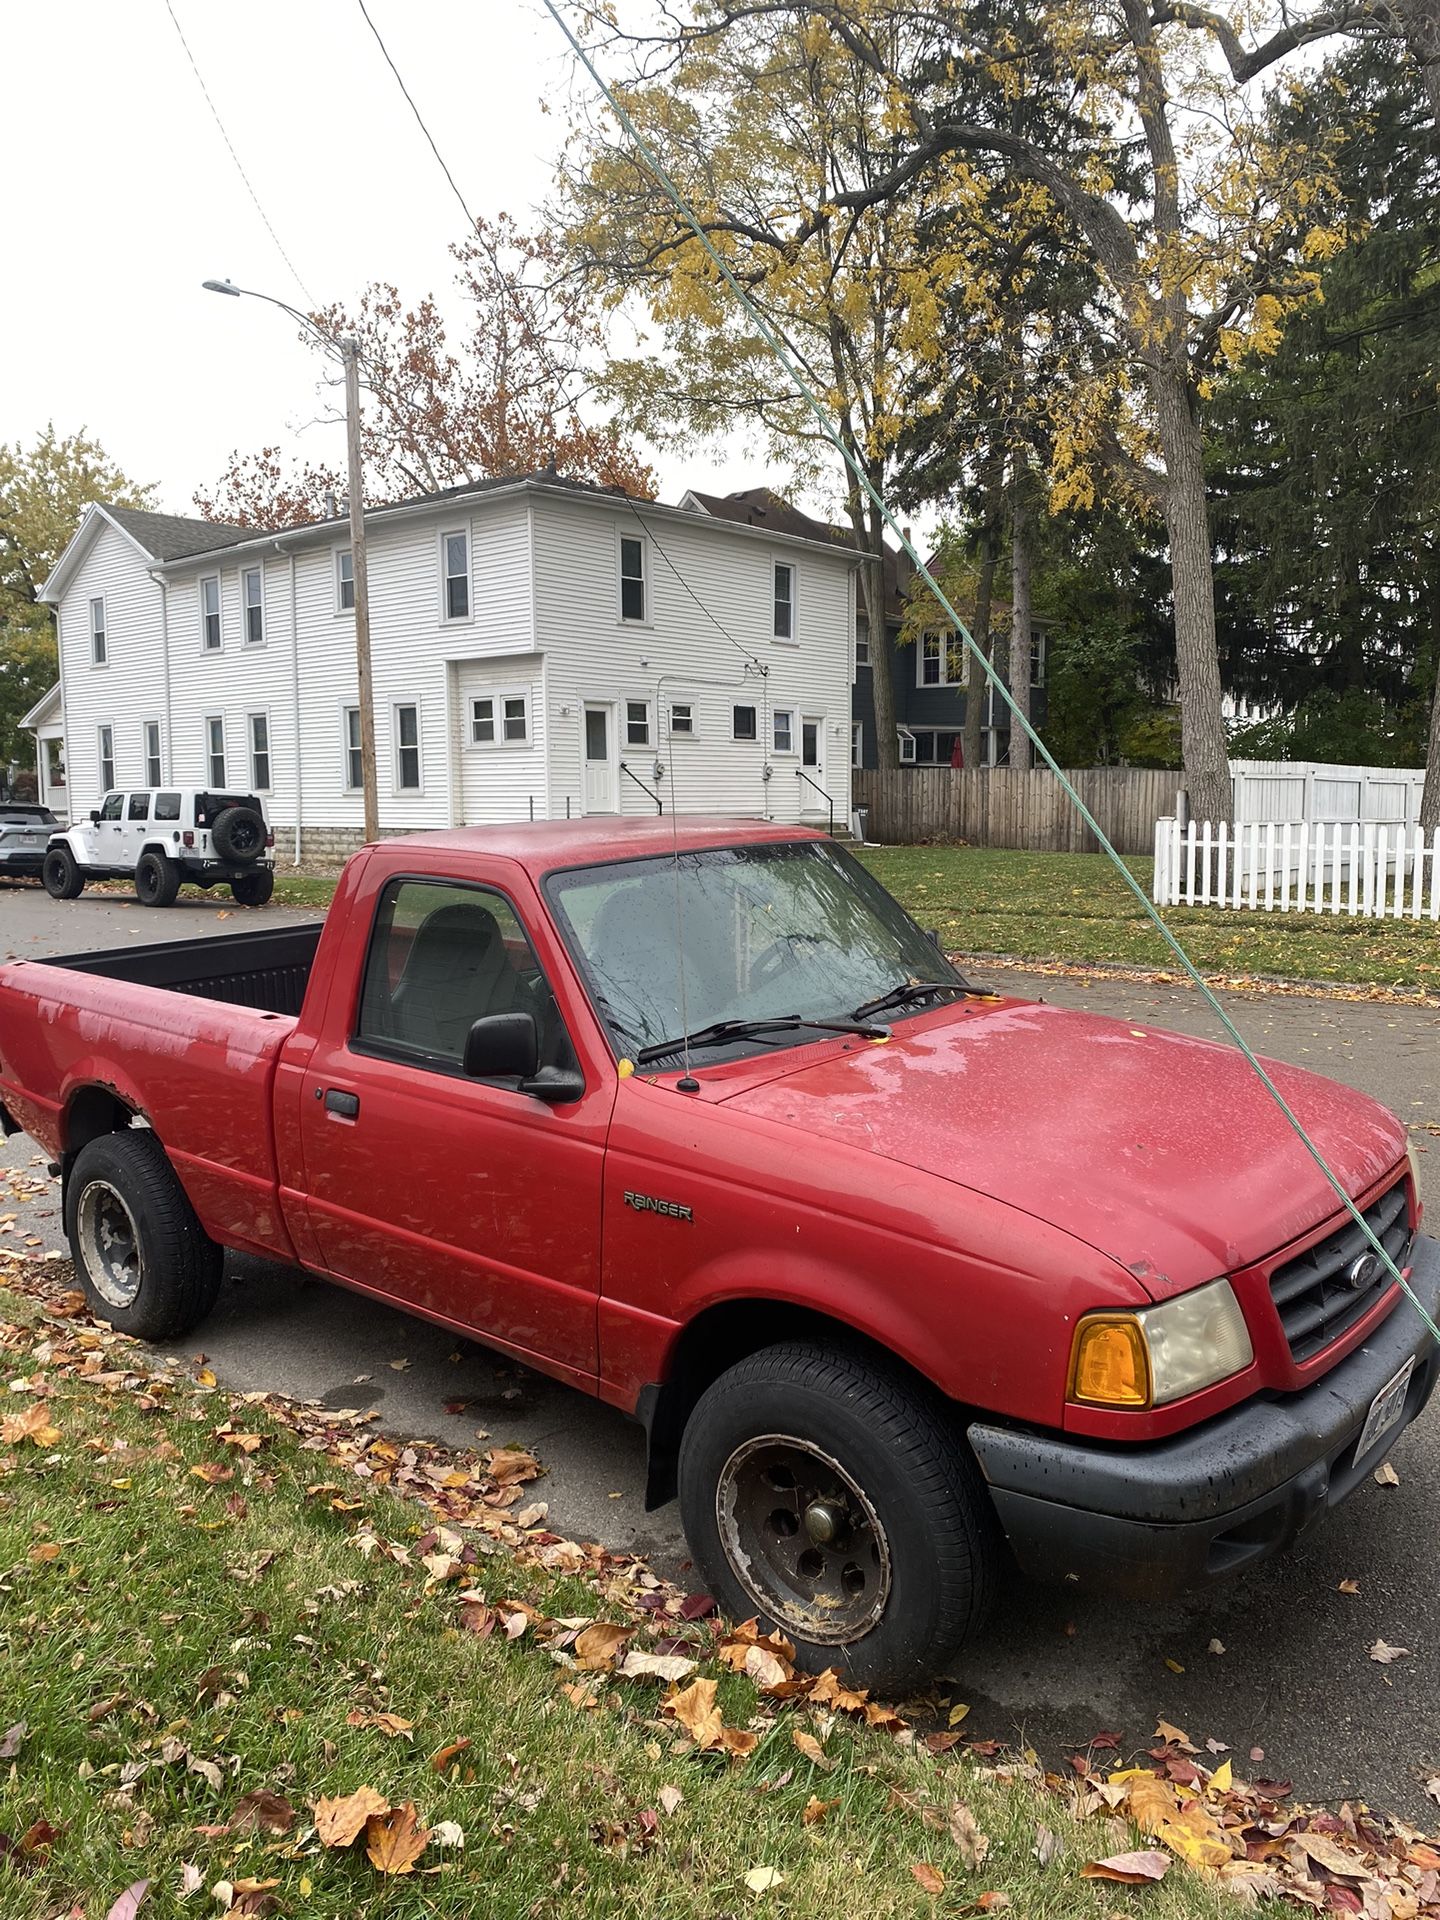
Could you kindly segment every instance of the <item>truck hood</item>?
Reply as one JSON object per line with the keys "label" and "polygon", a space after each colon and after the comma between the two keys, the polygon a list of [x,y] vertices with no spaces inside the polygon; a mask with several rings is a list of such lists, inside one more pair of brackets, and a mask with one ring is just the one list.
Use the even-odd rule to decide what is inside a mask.
{"label": "truck hood", "polygon": [[[886,1044],[860,1042],[790,1071],[781,1071],[722,1097],[731,1108],[801,1129],[814,1140],[845,1144],[1001,1200],[1082,1240],[1121,1263],[1157,1299],[1266,1256],[1332,1215],[1340,1203],[1257,1077],[1235,1048],[1034,1002],[965,1003],[901,1023]],[[1365,1096],[1308,1072],[1265,1061],[1267,1070],[1350,1194],[1362,1193],[1402,1159],[1406,1136],[1396,1118]]]}

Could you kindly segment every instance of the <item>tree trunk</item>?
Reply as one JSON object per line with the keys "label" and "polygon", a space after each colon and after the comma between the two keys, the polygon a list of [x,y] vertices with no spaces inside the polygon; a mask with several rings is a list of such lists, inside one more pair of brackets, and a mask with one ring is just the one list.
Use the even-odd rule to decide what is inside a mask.
{"label": "tree trunk", "polygon": [[[1012,479],[1011,523],[1012,571],[1012,604],[1009,688],[1019,716],[1028,722],[1030,711],[1031,665],[1031,533],[1024,464],[1017,459]],[[1028,770],[1032,765],[1031,743],[1015,715],[1011,717],[1009,766]]]}
{"label": "tree trunk", "polygon": [[1432,708],[1425,774],[1418,824],[1428,833],[1433,833],[1440,824],[1440,659],[1437,659],[1436,682]]}
{"label": "tree trunk", "polygon": [[1232,819],[1233,797],[1222,711],[1222,694],[1216,634],[1212,546],[1208,518],[1201,435],[1183,372],[1165,365],[1150,372],[1150,385],[1166,470],[1164,507],[1170,553],[1183,760],[1192,818],[1219,823]]}
{"label": "tree trunk", "polygon": [[[994,586],[999,547],[1000,488],[1002,471],[998,454],[992,451],[982,472],[981,528],[973,636],[987,661],[994,662],[994,647],[991,629]],[[967,653],[966,695],[963,746],[965,768],[976,768],[984,764],[984,722],[989,683],[976,661]]]}

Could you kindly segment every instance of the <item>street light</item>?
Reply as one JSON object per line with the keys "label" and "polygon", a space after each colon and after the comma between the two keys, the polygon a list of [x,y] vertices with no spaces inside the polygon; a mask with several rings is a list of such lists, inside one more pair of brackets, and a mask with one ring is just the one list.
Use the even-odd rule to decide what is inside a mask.
{"label": "street light", "polygon": [[255,297],[279,308],[305,329],[326,351],[339,357],[344,369],[350,522],[365,840],[374,841],[379,835],[373,692],[372,686],[368,578],[364,526],[360,442],[359,341],[351,334],[338,338],[327,333],[311,318],[276,297],[236,286],[228,280],[206,279],[203,289],[233,297]]}

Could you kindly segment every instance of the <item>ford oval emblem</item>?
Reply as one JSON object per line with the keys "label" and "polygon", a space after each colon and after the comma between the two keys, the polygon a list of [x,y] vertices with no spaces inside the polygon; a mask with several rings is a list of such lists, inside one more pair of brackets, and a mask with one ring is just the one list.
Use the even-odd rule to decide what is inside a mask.
{"label": "ford oval emblem", "polygon": [[1373,1251],[1366,1251],[1354,1259],[1345,1270],[1346,1281],[1351,1289],[1357,1292],[1364,1291],[1378,1279],[1383,1269],[1383,1263]]}

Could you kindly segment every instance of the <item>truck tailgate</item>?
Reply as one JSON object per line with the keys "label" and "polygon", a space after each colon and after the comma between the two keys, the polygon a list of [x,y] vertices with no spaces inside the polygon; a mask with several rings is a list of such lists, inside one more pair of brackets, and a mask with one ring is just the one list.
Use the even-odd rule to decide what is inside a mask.
{"label": "truck tailgate", "polygon": [[292,1016],[38,962],[21,962],[0,968],[0,1100],[18,1125],[58,1156],[63,1141],[65,1112],[82,1088],[99,1088],[117,1097],[158,1134],[206,1231],[220,1243],[294,1261],[295,1256],[279,1204],[271,1096],[278,1057],[296,1022]]}

